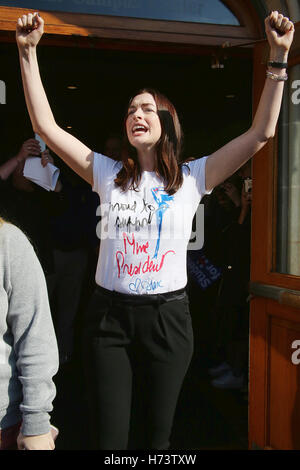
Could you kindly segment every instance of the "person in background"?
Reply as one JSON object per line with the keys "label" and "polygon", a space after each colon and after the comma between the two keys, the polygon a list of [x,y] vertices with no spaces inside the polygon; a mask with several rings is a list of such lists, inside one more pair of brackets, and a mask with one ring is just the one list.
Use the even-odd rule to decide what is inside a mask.
{"label": "person in background", "polygon": [[[34,247],[45,274],[47,276],[52,273],[54,268],[53,251],[53,245],[50,232],[50,224],[51,216],[56,213],[58,195],[62,187],[60,177],[58,180],[54,191],[48,191],[26,178],[23,174],[25,160],[22,160],[14,170],[11,179],[13,207],[12,216],[8,216],[9,220],[13,222],[27,235]],[[45,167],[48,163],[54,164],[54,160],[48,148],[41,153],[39,142],[34,139],[30,139],[34,142],[35,153],[31,154],[33,146],[29,150],[29,156],[40,157],[41,166]]]}
{"label": "person in background", "polygon": [[58,350],[50,310],[44,274],[32,246],[25,235],[15,226],[0,219],[0,449],[54,450],[54,442],[50,427],[49,414],[53,408],[52,404],[56,391],[53,378],[58,369]]}
{"label": "person in background", "polygon": [[105,141],[103,154],[107,156],[116,160],[120,160],[121,156],[122,141],[119,135],[118,135],[114,133],[108,135],[107,139]]}
{"label": "person in background", "polygon": [[24,141],[16,155],[1,164],[0,165],[0,211],[1,215],[18,224],[16,214],[17,210],[15,198],[15,192],[12,185],[12,175],[17,169],[19,167],[24,165],[26,159],[31,156],[38,156],[41,151],[39,143],[37,140],[31,138]]}
{"label": "person in background", "polygon": [[[16,207],[15,213],[18,225],[28,236],[34,245],[45,274],[53,319],[58,343],[60,364],[64,364],[70,361],[73,350],[74,320],[78,309],[87,262],[88,254],[87,240],[88,236],[86,224],[82,223],[78,227],[78,217],[82,220],[88,218],[88,213],[92,211],[87,207],[91,201],[92,192],[89,186],[65,165],[61,165],[59,178],[54,191],[48,192],[23,176],[24,160],[14,170],[12,177]],[[54,164],[54,160],[48,148],[41,153],[39,144],[37,140],[31,139],[32,145],[26,147],[29,151],[36,150],[29,156],[41,156],[41,166],[45,167],[48,163]],[[96,230],[90,229],[94,234]]]}
{"label": "person in background", "polygon": [[53,250],[53,270],[47,277],[47,285],[57,338],[59,350],[59,357],[60,365],[70,363],[73,355],[76,336],[76,322],[82,297],[85,293],[87,281],[87,268],[91,262],[99,242],[96,236],[96,206],[95,195],[88,184],[69,168],[65,164],[60,164],[61,171],[60,176],[61,187],[55,202],[56,213],[51,216],[49,222],[49,233]]}
{"label": "person in background", "polygon": [[7,180],[12,173],[14,172],[18,165],[24,162],[30,156],[36,156],[40,155],[41,151],[39,143],[36,139],[30,138],[23,143],[17,155],[11,158],[0,166],[0,180],[3,181]]}
{"label": "person in background", "polygon": [[216,236],[216,243],[213,250],[218,256],[218,262],[223,271],[213,312],[216,319],[216,357],[219,357],[219,362],[216,366],[209,369],[209,374],[213,377],[212,384],[216,388],[243,389],[247,382],[247,369],[249,330],[249,294],[248,287],[250,276],[250,245],[251,223],[251,191],[246,191],[241,179],[238,185],[239,176],[235,174],[235,180],[227,181],[219,188],[214,189],[220,208],[218,214],[223,223],[216,226],[215,230]]}

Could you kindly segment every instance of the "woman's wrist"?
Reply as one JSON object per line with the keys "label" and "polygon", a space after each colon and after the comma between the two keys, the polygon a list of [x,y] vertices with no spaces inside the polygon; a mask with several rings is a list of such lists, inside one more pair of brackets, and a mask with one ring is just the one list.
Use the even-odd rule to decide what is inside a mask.
{"label": "woman's wrist", "polygon": [[19,46],[18,48],[20,57],[25,59],[28,60],[32,57],[35,58],[36,56],[36,46],[34,45],[27,45],[23,47]]}
{"label": "woman's wrist", "polygon": [[271,48],[269,61],[274,62],[276,62],[287,63],[288,59],[288,53],[290,52],[285,49],[281,49],[277,48],[276,49],[272,49]]}
{"label": "woman's wrist", "polygon": [[[279,78],[280,82],[282,80],[278,77],[285,77],[286,80],[287,78],[287,69],[288,55],[288,51],[280,49],[271,49],[270,53],[270,57],[268,63],[267,72],[271,72],[271,79],[272,78],[278,80]],[[286,64],[286,66],[283,65]]]}

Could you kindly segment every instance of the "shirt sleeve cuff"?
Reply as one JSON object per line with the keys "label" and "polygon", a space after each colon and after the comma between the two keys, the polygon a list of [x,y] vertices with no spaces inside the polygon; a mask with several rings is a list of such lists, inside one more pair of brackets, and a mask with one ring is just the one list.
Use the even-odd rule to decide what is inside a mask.
{"label": "shirt sleeve cuff", "polygon": [[206,166],[207,160],[209,157],[210,156],[205,156],[204,159],[205,159],[204,164],[204,171],[202,172],[203,178],[202,182],[202,186],[204,190],[203,195],[207,195],[211,194],[214,188],[213,188],[209,190],[206,189]]}
{"label": "shirt sleeve cuff", "polygon": [[26,413],[23,418],[21,429],[21,433],[25,436],[31,436],[45,434],[50,431],[50,417],[48,413]]}
{"label": "shirt sleeve cuff", "polygon": [[97,161],[98,157],[96,152],[94,152],[93,165],[93,182],[92,191],[97,192],[98,192],[98,181],[96,173],[96,166],[98,163]]}

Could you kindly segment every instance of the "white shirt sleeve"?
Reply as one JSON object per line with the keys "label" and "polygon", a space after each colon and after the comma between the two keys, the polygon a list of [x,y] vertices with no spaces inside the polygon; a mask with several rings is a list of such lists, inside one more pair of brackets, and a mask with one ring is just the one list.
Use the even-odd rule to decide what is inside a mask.
{"label": "white shirt sleeve", "polygon": [[190,170],[190,176],[196,180],[196,186],[199,193],[200,199],[205,195],[207,194],[211,194],[212,190],[213,189],[209,190],[206,189],[205,176],[205,169],[206,163],[208,156],[204,156],[204,157],[188,162],[187,164]]}
{"label": "white shirt sleeve", "polygon": [[116,161],[99,153],[94,152],[93,175],[93,191],[98,193],[100,195],[101,190],[103,190],[105,183],[112,178],[115,178],[117,174],[121,167],[121,162]]}

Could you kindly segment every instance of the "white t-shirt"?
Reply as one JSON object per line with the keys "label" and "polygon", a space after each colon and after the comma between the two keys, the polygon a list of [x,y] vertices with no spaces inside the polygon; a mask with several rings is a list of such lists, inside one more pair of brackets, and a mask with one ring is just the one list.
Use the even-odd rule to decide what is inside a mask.
{"label": "white t-shirt", "polygon": [[99,256],[95,279],[97,284],[109,290],[130,294],[154,294],[174,291],[185,287],[187,282],[186,261],[187,246],[190,238],[192,227],[192,221],[202,196],[210,192],[205,190],[205,165],[207,157],[192,161],[182,167],[183,175],[183,183],[180,189],[174,194],[170,196],[164,191],[163,181],[153,172],[143,171],[138,191],[132,190],[123,191],[115,185],[114,181],[123,164],[103,155],[95,153],[94,157],[93,180],[93,190],[99,194],[101,203],[101,212],[102,218],[97,227],[97,235],[101,239]]}

